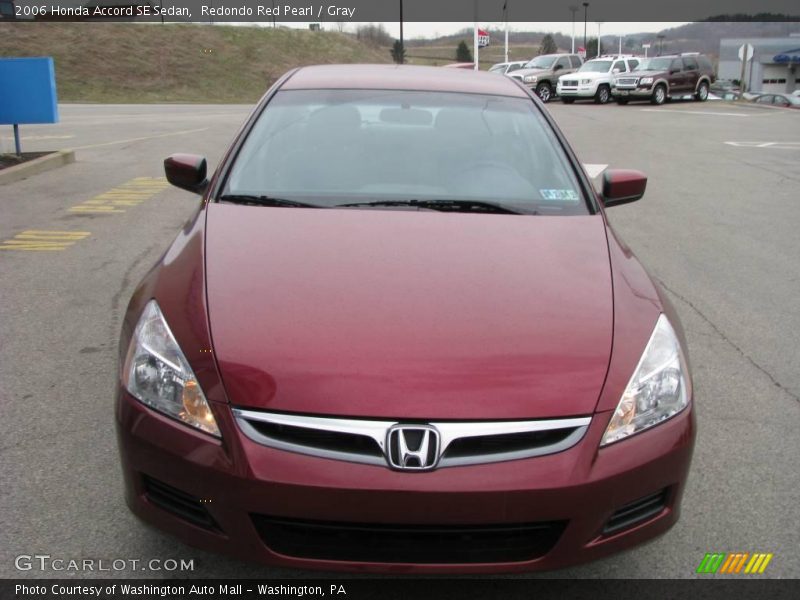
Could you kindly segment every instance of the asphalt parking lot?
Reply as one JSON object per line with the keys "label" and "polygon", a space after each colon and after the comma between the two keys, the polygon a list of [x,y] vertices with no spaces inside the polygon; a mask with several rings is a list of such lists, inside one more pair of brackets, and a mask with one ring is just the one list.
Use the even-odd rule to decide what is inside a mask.
{"label": "asphalt parking lot", "polygon": [[[796,466],[800,450],[800,234],[800,113],[787,110],[760,110],[717,103],[674,102],[661,107],[550,103],[549,108],[584,163],[644,170],[651,178],[643,201],[608,211],[612,224],[670,294],[686,329],[694,377],[699,430],[694,461],[680,521],[667,535],[632,551],[583,566],[548,574],[555,577],[691,578],[706,552],[769,552],[775,555],[763,577],[800,577],[800,469]],[[176,150],[205,154],[212,168],[250,109],[245,106],[194,106],[63,105],[59,125],[22,127],[25,150],[76,148],[77,163],[0,188],[0,423],[0,577],[56,577],[62,573],[15,570],[15,556],[39,553],[67,559],[194,559],[194,572],[180,573],[126,570],[111,573],[85,572],[79,576],[306,577],[324,574],[266,568],[195,550],[139,523],[124,506],[113,426],[112,395],[116,374],[116,348],[121,317],[135,284],[166,248],[197,203],[197,198],[162,183],[161,159]],[[3,130],[1,144],[7,151],[10,131]]]}

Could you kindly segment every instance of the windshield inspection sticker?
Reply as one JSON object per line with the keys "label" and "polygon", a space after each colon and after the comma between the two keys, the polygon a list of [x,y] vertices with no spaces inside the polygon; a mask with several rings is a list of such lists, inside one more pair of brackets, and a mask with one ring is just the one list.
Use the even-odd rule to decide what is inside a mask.
{"label": "windshield inspection sticker", "polygon": [[552,201],[577,201],[580,200],[576,191],[568,189],[540,189],[540,192],[542,199]]}

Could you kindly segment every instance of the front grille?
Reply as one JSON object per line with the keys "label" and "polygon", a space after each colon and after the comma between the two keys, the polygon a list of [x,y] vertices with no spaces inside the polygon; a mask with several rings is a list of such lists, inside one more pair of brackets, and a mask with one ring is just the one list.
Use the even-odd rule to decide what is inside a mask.
{"label": "front grille", "polygon": [[257,443],[282,450],[326,458],[386,466],[390,463],[396,468],[403,468],[411,464],[388,456],[390,448],[397,450],[399,439],[389,444],[390,431],[404,429],[404,439],[411,449],[418,448],[414,430],[428,429],[437,442],[431,445],[431,455],[426,458],[424,469],[480,464],[527,458],[556,453],[572,447],[583,437],[591,420],[589,416],[531,421],[460,421],[421,423],[309,416],[240,409],[233,409],[237,424],[246,436]]}
{"label": "front grille", "polygon": [[445,564],[519,562],[533,560],[546,554],[558,541],[566,525],[565,521],[526,524],[502,524],[482,526],[466,525],[395,525],[296,520],[252,514],[253,523],[266,546],[277,553],[298,558],[360,562]]}
{"label": "front grille", "polygon": [[620,508],[610,517],[603,530],[603,535],[609,535],[638,524],[647,520],[657,515],[663,511],[666,505],[667,493],[667,488],[660,491],[627,504]]}
{"label": "front grille", "polygon": [[141,475],[145,492],[145,498],[154,505],[192,524],[205,529],[218,531],[219,527],[198,498],[146,475]]}
{"label": "front grille", "polygon": [[616,86],[619,87],[627,86],[634,87],[638,84],[638,78],[618,78],[616,81]]}
{"label": "front grille", "polygon": [[558,429],[554,430],[526,432],[496,435],[465,437],[453,441],[443,455],[443,459],[454,458],[462,458],[474,456],[490,456],[495,454],[525,452],[533,449],[553,446],[562,442],[572,433],[572,429]]}
{"label": "front grille", "polygon": [[252,421],[251,424],[256,431],[269,438],[291,444],[312,448],[369,456],[382,457],[381,449],[374,439],[364,435],[322,430],[260,421]]}
{"label": "front grille", "polygon": [[574,80],[564,80],[566,81],[562,81],[562,87],[577,87],[578,85],[578,81]]}

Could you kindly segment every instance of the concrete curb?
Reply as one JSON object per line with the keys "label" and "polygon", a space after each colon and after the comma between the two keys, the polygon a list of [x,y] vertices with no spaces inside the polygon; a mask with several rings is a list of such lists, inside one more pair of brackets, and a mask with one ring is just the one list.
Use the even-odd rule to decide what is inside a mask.
{"label": "concrete curb", "polygon": [[73,150],[63,150],[54,152],[25,163],[4,169],[0,171],[0,185],[11,183],[75,162],[75,154]]}

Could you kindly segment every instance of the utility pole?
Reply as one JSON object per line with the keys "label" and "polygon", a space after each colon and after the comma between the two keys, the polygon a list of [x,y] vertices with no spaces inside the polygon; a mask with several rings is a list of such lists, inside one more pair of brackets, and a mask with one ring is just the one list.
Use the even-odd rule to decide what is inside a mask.
{"label": "utility pole", "polygon": [[572,38],[572,42],[571,53],[574,54],[575,52],[575,17],[578,7],[573,5],[569,7],[571,14],[572,32],[571,30]]}

